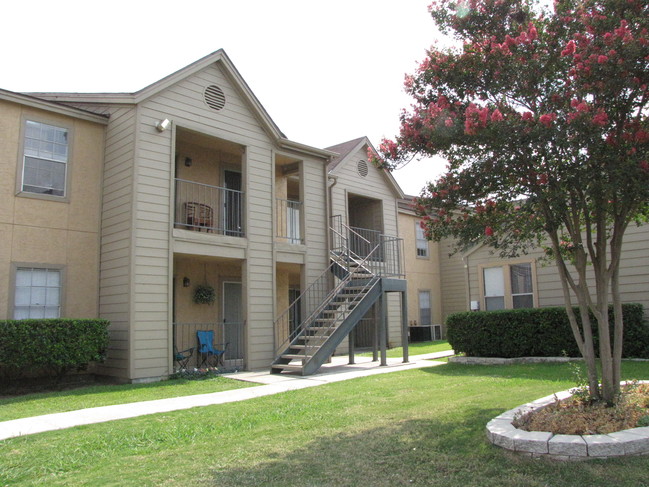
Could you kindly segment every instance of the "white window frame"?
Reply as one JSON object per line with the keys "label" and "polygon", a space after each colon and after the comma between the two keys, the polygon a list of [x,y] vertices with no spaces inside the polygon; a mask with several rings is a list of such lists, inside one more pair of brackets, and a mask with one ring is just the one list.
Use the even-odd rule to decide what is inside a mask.
{"label": "white window frame", "polygon": [[[14,263],[12,266],[12,275],[10,303],[10,315],[14,319],[31,319],[58,318],[63,316],[64,302],[65,278],[63,266],[57,266],[44,264],[22,263]],[[29,299],[30,303],[26,306],[17,304],[15,300],[20,299],[20,294],[18,290],[20,280],[19,273],[23,271],[45,271],[45,273],[58,274],[58,285],[56,286],[49,284],[46,277],[45,285],[40,286],[36,285],[24,286],[30,288],[29,295]],[[34,303],[32,302],[35,297],[32,293],[36,288],[41,288],[45,299],[43,303]],[[27,316],[17,315],[17,309],[27,307]],[[58,295],[57,303],[52,303],[52,290],[57,289],[54,294]],[[56,313],[46,313],[48,307],[50,308],[57,307]],[[38,310],[43,310],[43,313],[39,313]],[[48,304],[48,297],[51,298]]]}
{"label": "white window frame", "polygon": [[422,221],[415,221],[415,239],[416,257],[423,259],[428,259],[430,255],[429,248],[429,243],[425,236],[424,230],[421,226]]}
{"label": "white window frame", "polygon": [[[21,118],[21,143],[19,153],[18,170],[16,176],[16,195],[26,197],[59,201],[68,201],[69,194],[72,145],[73,137],[72,125],[60,120],[54,120],[37,116],[26,115]],[[63,188],[48,188],[54,191],[61,191],[61,194],[48,193],[44,187],[42,193],[25,186],[37,187],[26,183],[25,176],[28,158],[50,164],[64,164]],[[45,140],[41,138],[29,137],[28,124],[38,124],[40,128],[51,127],[58,133],[65,133],[66,145],[54,140]],[[65,154],[56,155],[54,149],[55,145],[60,148],[65,145]],[[40,144],[52,144],[47,148],[40,148]],[[28,139],[34,142],[28,144]]]}
{"label": "white window frame", "polygon": [[[431,325],[433,321],[432,314],[432,294],[430,290],[418,290],[418,305],[419,321],[420,319],[419,325]],[[422,307],[422,295],[427,295],[428,303],[428,308]],[[428,309],[428,322],[424,319],[422,310]]]}
{"label": "white window frame", "polygon": [[[485,296],[485,269],[493,269],[500,268],[502,272],[504,288],[504,309],[514,309],[514,296],[531,295],[534,308],[538,307],[538,289],[536,269],[536,265],[534,260],[513,260],[513,261],[484,264],[478,265],[478,274],[481,310],[487,310],[487,302],[486,298],[491,296]],[[531,272],[532,293],[512,294],[511,267],[519,264],[529,264]],[[499,297],[494,295],[493,297]]]}

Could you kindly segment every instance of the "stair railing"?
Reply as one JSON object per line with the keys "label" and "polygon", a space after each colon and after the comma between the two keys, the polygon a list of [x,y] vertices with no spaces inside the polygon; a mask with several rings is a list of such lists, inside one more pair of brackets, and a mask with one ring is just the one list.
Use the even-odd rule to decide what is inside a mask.
{"label": "stair railing", "polygon": [[[403,239],[379,234],[377,238],[368,239],[355,229],[343,224],[341,216],[333,216],[331,228],[331,263],[315,281],[304,290],[274,322],[275,333],[287,337],[276,347],[275,354],[276,358],[320,316],[331,303],[334,297],[354,279],[354,273],[363,272],[367,274],[363,287],[357,295],[369,291],[378,281],[377,277],[402,277]],[[327,329],[335,328],[346,318],[350,311],[348,305],[339,313],[333,313],[336,317]],[[359,255],[350,248],[350,241],[360,242],[362,247],[370,248],[366,255]],[[343,268],[346,274],[336,276],[335,270]],[[305,344],[305,356],[309,356],[309,346]]]}

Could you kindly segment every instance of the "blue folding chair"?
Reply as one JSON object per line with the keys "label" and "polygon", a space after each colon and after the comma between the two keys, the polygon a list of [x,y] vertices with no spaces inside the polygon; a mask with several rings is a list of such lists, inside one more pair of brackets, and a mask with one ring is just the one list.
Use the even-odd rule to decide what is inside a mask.
{"label": "blue folding chair", "polygon": [[[224,366],[223,358],[228,344],[213,344],[214,336],[214,332],[211,330],[197,330],[198,349],[198,353],[201,359],[200,367],[207,363],[208,367],[210,364],[210,359],[215,361],[215,366],[219,365]],[[222,345],[222,349],[218,348]]]}

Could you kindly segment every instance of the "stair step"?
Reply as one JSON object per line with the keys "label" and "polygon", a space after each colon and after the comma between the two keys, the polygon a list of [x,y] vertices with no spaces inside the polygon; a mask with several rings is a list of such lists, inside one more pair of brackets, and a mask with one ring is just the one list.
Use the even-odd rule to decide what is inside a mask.
{"label": "stair step", "polygon": [[294,364],[274,364],[273,366],[272,364],[272,369],[280,369],[290,371],[302,371],[303,368],[302,365]]}
{"label": "stair step", "polygon": [[297,354],[292,354],[288,353],[290,354],[284,354],[280,356],[285,359],[298,360],[310,359],[313,355]]}

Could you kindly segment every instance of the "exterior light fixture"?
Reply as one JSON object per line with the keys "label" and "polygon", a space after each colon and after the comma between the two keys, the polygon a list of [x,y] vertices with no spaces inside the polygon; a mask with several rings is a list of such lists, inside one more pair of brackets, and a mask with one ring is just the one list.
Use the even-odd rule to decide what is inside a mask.
{"label": "exterior light fixture", "polygon": [[186,157],[184,163],[186,167],[191,167],[192,163],[192,159],[190,157]]}
{"label": "exterior light fixture", "polygon": [[191,283],[190,279],[188,277],[184,277],[183,280],[183,287],[189,287]]}
{"label": "exterior light fixture", "polygon": [[170,125],[171,123],[169,119],[165,119],[158,122],[157,123],[155,127],[158,132],[162,132],[166,130]]}

